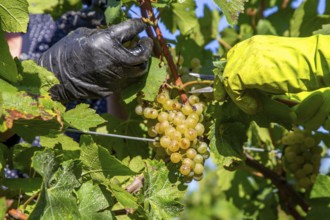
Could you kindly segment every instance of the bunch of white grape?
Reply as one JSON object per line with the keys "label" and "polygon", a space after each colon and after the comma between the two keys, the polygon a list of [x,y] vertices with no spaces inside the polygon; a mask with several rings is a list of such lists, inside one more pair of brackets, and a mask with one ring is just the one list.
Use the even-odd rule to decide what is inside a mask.
{"label": "bunch of white grape", "polygon": [[201,123],[203,119],[204,104],[200,101],[198,96],[194,95],[189,96],[188,101],[182,104],[176,99],[171,99],[168,90],[165,89],[158,95],[153,107],[149,107],[152,103],[136,106],[135,110],[136,114],[141,115],[148,120],[148,135],[151,137],[157,137],[159,141],[153,145],[156,147],[161,147],[166,153],[172,163],[180,165],[180,172],[188,182],[194,179],[198,181],[202,179],[204,168],[204,162],[209,156],[208,145],[203,141],[203,137],[205,130],[204,125]]}
{"label": "bunch of white grape", "polygon": [[322,149],[318,144],[314,137],[310,134],[298,129],[295,129],[282,137],[282,143],[287,146],[284,148],[283,165],[285,170],[293,175],[297,182],[298,187],[307,189],[311,187],[314,182],[319,171]]}

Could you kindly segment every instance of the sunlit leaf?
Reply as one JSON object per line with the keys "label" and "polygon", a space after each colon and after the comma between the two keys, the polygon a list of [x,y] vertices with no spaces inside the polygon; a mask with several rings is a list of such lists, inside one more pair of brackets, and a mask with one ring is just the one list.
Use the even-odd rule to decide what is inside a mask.
{"label": "sunlit leaf", "polygon": [[5,39],[3,31],[0,30],[0,77],[11,82],[16,82],[17,80],[18,73],[16,65],[9,51],[9,48],[7,43]]}
{"label": "sunlit leaf", "polygon": [[214,0],[214,1],[220,8],[223,12],[229,24],[234,25],[232,24],[236,24],[239,14],[244,11],[244,3],[248,0]]}
{"label": "sunlit leaf", "polygon": [[28,9],[28,2],[25,0],[0,0],[0,29],[7,32],[26,32],[29,18]]}

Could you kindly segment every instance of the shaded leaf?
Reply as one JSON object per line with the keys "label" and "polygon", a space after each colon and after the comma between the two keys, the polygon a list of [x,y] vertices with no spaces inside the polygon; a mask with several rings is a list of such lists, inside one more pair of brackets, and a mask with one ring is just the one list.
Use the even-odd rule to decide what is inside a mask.
{"label": "shaded leaf", "polygon": [[246,2],[246,0],[214,0],[214,1],[220,8],[223,12],[226,17],[227,21],[230,25],[234,25],[237,22],[239,14],[240,13],[244,11],[244,2]]}
{"label": "shaded leaf", "polygon": [[183,209],[182,199],[186,191],[178,188],[178,183],[171,183],[168,178],[169,171],[163,161],[154,161],[148,160],[146,170],[144,174],[145,178],[143,190],[144,200],[144,209],[149,217],[149,218],[154,219],[171,219],[178,216]]}
{"label": "shaded leaf", "polygon": [[122,95],[123,99],[126,103],[130,103],[132,100],[136,98],[140,91],[142,91],[143,96],[144,95],[143,99],[149,101],[153,101],[157,95],[160,87],[165,80],[166,78],[166,67],[164,66],[160,66],[161,61],[159,59],[155,58],[151,58],[148,73],[140,80],[123,91]]}
{"label": "shaded leaf", "polygon": [[26,193],[30,193],[35,192],[39,190],[42,184],[42,178],[38,177],[34,177],[36,178],[10,178],[2,179],[0,182],[2,186],[6,186],[7,187],[11,190],[16,190],[20,192],[21,193],[25,192]]}
{"label": "shaded leaf", "polygon": [[323,24],[327,24],[330,23],[330,4],[326,4],[325,13],[324,15],[319,15],[317,11],[318,5],[318,1],[315,1],[305,0],[295,11],[293,15],[292,19],[290,23],[290,36],[295,37],[303,37],[310,36],[314,33],[312,32],[321,28]]}
{"label": "shaded leaf", "polygon": [[83,168],[86,176],[88,174],[92,179],[99,182],[104,183],[108,182],[110,178],[118,175],[119,176],[134,175],[135,173],[130,169],[109,153],[109,151],[103,147],[99,146],[94,142],[90,136],[83,135],[80,140],[81,148],[81,152],[80,159],[83,164]]}
{"label": "shaded leaf", "polygon": [[271,22],[265,19],[260,19],[258,22],[256,29],[257,33],[257,34],[262,35],[277,35],[277,33]]}
{"label": "shaded leaf", "polygon": [[107,199],[107,197],[103,192],[100,187],[100,186],[93,184],[91,180],[87,182],[83,183],[77,192],[76,191],[77,198],[79,202],[78,208],[81,215],[81,219],[88,220],[96,219],[99,220],[106,220],[115,219],[112,215],[111,211],[105,209],[109,208],[113,205],[111,200]]}
{"label": "shaded leaf", "polygon": [[27,26],[29,18],[28,7],[28,2],[25,0],[0,0],[0,27],[3,31],[8,32],[26,32],[27,30]]}
{"label": "shaded leaf", "polygon": [[28,219],[51,219],[55,220],[59,219],[79,219],[81,218],[76,201],[76,199],[73,195],[74,188],[80,185],[74,174],[74,163],[71,161],[65,161],[59,166],[55,158],[55,154],[51,150],[47,149],[41,152],[36,152],[32,160],[32,164],[34,168],[43,178],[43,183],[40,194],[38,198],[36,206],[30,215]]}
{"label": "shaded leaf", "polygon": [[15,62],[12,57],[9,51],[9,48],[4,36],[4,32],[0,30],[0,77],[10,82],[16,82],[17,80],[18,73],[17,68]]}
{"label": "shaded leaf", "polygon": [[322,25],[322,28],[318,30],[313,32],[314,35],[318,34],[329,35],[330,35],[330,24],[324,24],[326,25]]}
{"label": "shaded leaf", "polygon": [[136,209],[138,208],[137,199],[131,194],[126,191],[126,190],[119,186],[114,184],[110,184],[110,190],[116,198],[119,203],[126,209]]}
{"label": "shaded leaf", "polygon": [[118,23],[124,20],[125,18],[124,14],[122,10],[122,5],[121,1],[110,1],[108,4],[108,6],[105,11],[104,13],[106,20],[106,24],[109,25]]}
{"label": "shaded leaf", "polygon": [[165,25],[167,29],[169,29],[173,34],[178,28],[183,36],[187,34],[198,24],[197,22],[197,18],[195,14],[196,4],[193,0],[187,0],[183,1],[174,1],[167,7],[163,8],[161,14],[162,12],[161,20]]}
{"label": "shaded leaf", "polygon": [[83,103],[78,105],[75,108],[68,111],[63,114],[63,118],[66,123],[73,127],[83,131],[87,131],[91,128],[95,127],[105,122],[106,122],[102,117],[98,115],[94,109],[90,108],[88,104]]}

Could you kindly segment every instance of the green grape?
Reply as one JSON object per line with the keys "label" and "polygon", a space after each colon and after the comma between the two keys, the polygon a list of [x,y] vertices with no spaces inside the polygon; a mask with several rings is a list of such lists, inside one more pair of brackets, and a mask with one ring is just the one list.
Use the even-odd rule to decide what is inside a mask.
{"label": "green grape", "polygon": [[298,185],[302,188],[309,188],[312,183],[310,179],[307,177],[305,177],[298,180]]}
{"label": "green grape", "polygon": [[182,157],[180,153],[172,153],[170,157],[171,162],[174,163],[179,163],[181,161]]}
{"label": "green grape", "polygon": [[296,163],[298,164],[302,164],[306,161],[305,160],[303,156],[297,156],[296,159]]}
{"label": "green grape", "polygon": [[170,125],[167,129],[166,127],[165,134],[166,135],[170,137],[172,137],[174,132],[176,132],[176,129]]}
{"label": "green grape", "polygon": [[203,136],[204,132],[205,132],[205,128],[203,124],[199,123],[197,123],[196,127],[195,125],[195,129],[196,131],[198,136]]}
{"label": "green grape", "polygon": [[197,113],[199,115],[201,115],[204,110],[204,104],[200,102],[195,104],[194,103],[193,107],[192,107],[196,114]]}
{"label": "green grape", "polygon": [[300,179],[305,177],[306,175],[303,169],[298,169],[294,174],[296,179]]}
{"label": "green grape", "polygon": [[163,106],[164,109],[170,111],[168,110],[173,110],[174,101],[170,99],[166,100],[163,104],[162,102]]}
{"label": "green grape", "polygon": [[191,141],[192,141],[197,138],[197,133],[195,129],[191,128],[190,128],[185,132],[184,136]]}
{"label": "green grape", "polygon": [[168,116],[168,120],[169,122],[173,122],[174,118],[176,117],[176,113],[178,112],[174,111],[170,111]]}
{"label": "green grape", "polygon": [[203,173],[204,169],[204,166],[202,164],[199,163],[195,164],[194,170],[193,168],[194,173],[198,175]]}
{"label": "green grape", "polygon": [[151,114],[152,108],[148,107],[146,107],[143,111],[143,115],[145,118],[149,118],[150,114]]}
{"label": "green grape", "polygon": [[182,162],[182,164],[184,164],[190,167],[190,168],[194,167],[195,163],[193,162],[194,161],[189,158],[184,158]]}
{"label": "green grape", "polygon": [[191,95],[190,97],[189,95],[188,102],[192,105],[199,103],[199,97],[195,95]]}
{"label": "green grape", "polygon": [[197,154],[197,151],[195,149],[191,148],[187,150],[186,154],[187,158],[194,159]]}
{"label": "green grape", "polygon": [[190,118],[188,117],[183,123],[185,124],[187,128],[195,128],[198,122],[196,119],[192,118]]}
{"label": "green grape", "polygon": [[180,172],[181,174],[186,176],[190,174],[191,170],[191,167],[187,166],[189,165],[183,164],[182,164],[180,168]]}
{"label": "green grape", "polygon": [[197,149],[198,153],[203,155],[204,154],[207,152],[208,148],[207,144],[205,142],[201,142]]}
{"label": "green grape", "polygon": [[158,111],[157,110],[152,108],[149,113],[149,114],[148,118],[152,119],[156,119],[158,116]]}
{"label": "green grape", "polygon": [[154,126],[150,126],[152,127],[149,127],[147,132],[150,137],[156,137],[158,133],[157,132]]}
{"label": "green grape", "polygon": [[176,130],[178,131],[182,134],[184,134],[187,129],[187,126],[184,124],[180,124],[176,126]]}
{"label": "green grape", "polygon": [[158,118],[157,118],[159,122],[167,121],[169,116],[170,115],[166,112],[161,112],[158,114]]}
{"label": "green grape", "polygon": [[169,146],[168,145],[168,149],[172,152],[176,152],[180,149],[180,145],[178,141],[176,140],[172,140]]}
{"label": "green grape", "polygon": [[171,134],[170,138],[174,140],[180,141],[182,137],[182,134],[178,131],[177,130]]}
{"label": "green grape", "polygon": [[190,140],[186,138],[182,138],[181,141],[181,146],[180,144],[181,148],[182,149],[188,149],[190,146]]}
{"label": "green grape", "polygon": [[296,153],[294,152],[289,152],[285,154],[285,157],[287,161],[291,162],[295,162],[297,157]]}
{"label": "green grape", "polygon": [[312,173],[314,168],[312,164],[308,163],[306,163],[305,165],[304,163],[303,170],[305,174],[311,174]]}
{"label": "green grape", "polygon": [[193,109],[191,105],[188,103],[186,103],[186,105],[185,103],[181,109],[182,113],[185,115],[191,115],[189,114],[193,113]]}
{"label": "green grape", "polygon": [[169,147],[171,143],[171,139],[167,136],[162,136],[160,139],[160,145],[164,148],[168,148]]}
{"label": "green grape", "polygon": [[315,146],[316,142],[315,142],[314,138],[310,137],[306,137],[304,141],[306,147],[310,148],[314,146]]}
{"label": "green grape", "polygon": [[296,172],[299,168],[299,166],[295,163],[290,163],[287,168],[289,169],[287,170],[290,170],[292,172]]}
{"label": "green grape", "polygon": [[143,107],[141,105],[137,105],[135,108],[135,113],[138,115],[143,115]]}
{"label": "green grape", "polygon": [[199,175],[194,175],[193,178],[195,181],[199,181],[203,179],[203,174]]}
{"label": "green grape", "polygon": [[201,64],[199,59],[197,58],[193,58],[191,61],[191,67],[194,68],[200,67]]}
{"label": "green grape", "polygon": [[189,114],[187,118],[191,118],[197,121],[200,121],[200,116],[196,113],[194,112],[190,114],[190,116]]}
{"label": "green grape", "polygon": [[197,164],[202,164],[204,160],[203,156],[199,154],[198,154],[194,157],[193,161]]}
{"label": "green grape", "polygon": [[183,65],[184,61],[184,57],[181,55],[175,57],[175,61],[176,65],[181,66]]}
{"label": "green grape", "polygon": [[170,123],[167,121],[162,121],[164,122],[160,122],[159,125],[159,132],[160,134],[164,134],[166,129],[168,129],[170,127]]}

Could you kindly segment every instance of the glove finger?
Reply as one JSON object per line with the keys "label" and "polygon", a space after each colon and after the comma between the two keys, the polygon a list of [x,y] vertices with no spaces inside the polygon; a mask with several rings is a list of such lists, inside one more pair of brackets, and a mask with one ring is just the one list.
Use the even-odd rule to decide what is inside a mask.
{"label": "glove finger", "polygon": [[252,90],[244,90],[243,86],[238,74],[236,74],[232,77],[225,77],[223,81],[224,83],[225,88],[228,94],[238,107],[248,114],[253,115],[257,113],[258,109],[258,104],[257,100],[254,95]]}
{"label": "glove finger", "polygon": [[131,19],[129,20],[128,20],[119,24],[111,26],[108,30],[110,33],[111,38],[115,38],[116,39],[121,43],[123,43],[132,39],[139,33],[144,30],[147,26],[142,20],[143,19]]}
{"label": "glove finger", "polygon": [[129,51],[130,53],[144,61],[148,60],[151,55],[153,47],[153,42],[151,38],[149,38],[145,37],[141,39],[134,48],[129,49]]}

